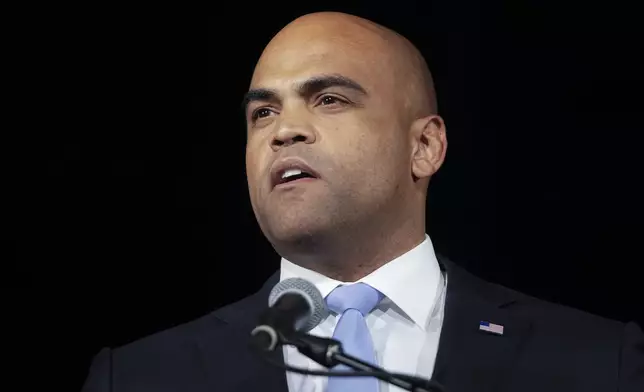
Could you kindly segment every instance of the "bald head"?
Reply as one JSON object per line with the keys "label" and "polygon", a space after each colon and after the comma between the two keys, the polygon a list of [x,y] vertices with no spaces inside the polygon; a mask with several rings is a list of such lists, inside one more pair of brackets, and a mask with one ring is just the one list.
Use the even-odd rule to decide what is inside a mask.
{"label": "bald head", "polygon": [[257,64],[251,85],[269,68],[277,61],[280,67],[285,67],[289,61],[296,65],[304,53],[316,52],[318,61],[325,61],[328,57],[327,53],[340,53],[348,59],[356,59],[364,65],[363,71],[371,70],[370,76],[377,79],[395,94],[396,101],[402,104],[400,109],[413,117],[420,117],[437,113],[437,107],[434,87],[432,77],[425,60],[417,48],[406,38],[394,31],[368,20],[352,15],[336,12],[320,12],[301,16],[287,25],[269,42]]}
{"label": "bald head", "polygon": [[[300,17],[281,30],[268,44],[257,63],[245,101],[247,129],[246,164],[251,203],[260,226],[277,251],[290,260],[336,277],[351,278],[355,272],[350,265],[342,266],[337,263],[354,258],[366,270],[409,249],[424,239],[425,198],[429,179],[442,163],[445,153],[446,141],[443,120],[437,115],[432,79],[423,57],[410,42],[398,34],[374,23],[351,15],[325,12]],[[346,275],[338,272],[345,267],[351,270]]]}

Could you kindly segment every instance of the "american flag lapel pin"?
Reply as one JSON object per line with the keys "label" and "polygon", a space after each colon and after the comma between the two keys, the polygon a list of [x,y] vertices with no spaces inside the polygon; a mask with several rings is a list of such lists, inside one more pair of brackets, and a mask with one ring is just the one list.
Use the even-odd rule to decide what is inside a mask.
{"label": "american flag lapel pin", "polygon": [[492,333],[499,335],[503,335],[504,331],[504,326],[502,325],[492,323],[485,321],[480,321],[479,330]]}

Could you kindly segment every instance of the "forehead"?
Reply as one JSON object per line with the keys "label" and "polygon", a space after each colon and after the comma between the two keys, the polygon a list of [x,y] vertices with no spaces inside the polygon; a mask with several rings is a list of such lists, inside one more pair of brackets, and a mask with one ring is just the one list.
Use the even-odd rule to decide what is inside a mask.
{"label": "forehead", "polygon": [[355,80],[361,84],[368,90],[386,87],[388,61],[385,51],[370,42],[363,39],[345,37],[340,35],[331,36],[308,38],[304,36],[281,39],[271,42],[262,55],[255,69],[250,88],[285,88],[294,83],[319,74],[339,74]]}

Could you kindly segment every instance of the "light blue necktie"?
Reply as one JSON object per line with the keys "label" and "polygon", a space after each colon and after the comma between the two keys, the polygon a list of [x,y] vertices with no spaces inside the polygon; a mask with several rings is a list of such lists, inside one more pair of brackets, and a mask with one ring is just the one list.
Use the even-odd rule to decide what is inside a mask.
{"label": "light blue necktie", "polygon": [[[333,339],[340,340],[345,353],[372,364],[377,364],[373,342],[365,321],[365,316],[371,312],[383,298],[383,294],[367,284],[360,283],[336,287],[327,297],[326,301],[329,309],[338,314],[340,318],[333,333]],[[378,392],[378,380],[373,377],[329,377],[327,392]],[[333,370],[346,371],[350,369],[343,365],[337,365]]]}

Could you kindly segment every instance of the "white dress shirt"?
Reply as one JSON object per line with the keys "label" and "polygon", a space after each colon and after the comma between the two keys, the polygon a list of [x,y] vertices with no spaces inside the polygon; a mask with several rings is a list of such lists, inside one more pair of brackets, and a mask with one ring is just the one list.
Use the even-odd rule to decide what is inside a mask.
{"label": "white dress shirt", "polygon": [[[368,284],[383,293],[385,297],[373,311],[366,316],[366,322],[373,340],[378,365],[389,371],[431,378],[434,368],[443,318],[446,287],[446,280],[441,271],[430,239],[427,234],[425,239],[421,244],[358,281]],[[280,273],[280,280],[295,277],[306,279],[315,285],[325,298],[336,286],[354,282],[341,282],[304,268],[282,258]],[[326,392],[327,377],[302,375],[289,372],[287,378],[289,392]],[[323,367],[299,353],[294,347],[286,346],[284,350],[285,362],[290,365],[313,370],[323,370]],[[339,315],[332,313],[309,333],[320,337],[332,337]],[[380,392],[401,392],[403,389],[380,381]]]}

